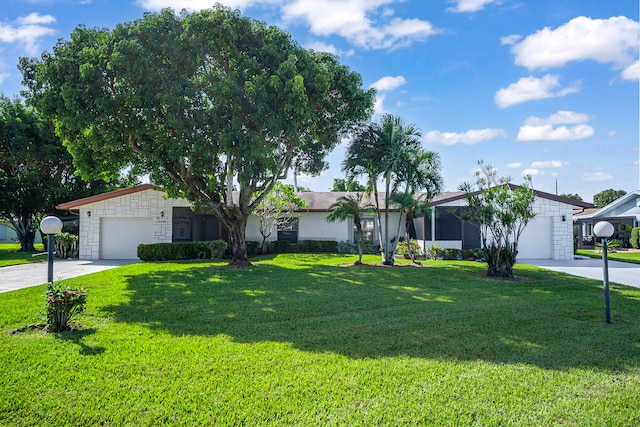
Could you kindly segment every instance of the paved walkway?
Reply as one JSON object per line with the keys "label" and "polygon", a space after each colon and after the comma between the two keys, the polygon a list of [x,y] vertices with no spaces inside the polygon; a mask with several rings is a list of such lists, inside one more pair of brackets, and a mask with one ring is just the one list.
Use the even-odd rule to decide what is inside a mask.
{"label": "paved walkway", "polygon": [[[48,268],[48,263],[46,262],[25,264],[0,268],[0,292],[5,292],[22,288],[43,284],[47,282]],[[53,276],[54,280],[68,279],[121,266],[138,262],[138,260],[100,260],[96,261],[80,260],[54,260]]]}
{"label": "paved walkway", "polygon": [[[524,264],[528,264],[554,271],[562,272],[577,276],[589,278],[603,281],[603,263],[602,259],[584,258],[564,261],[556,260],[522,260],[517,262]],[[631,286],[640,288],[640,264],[635,264],[608,260],[609,282]]]}

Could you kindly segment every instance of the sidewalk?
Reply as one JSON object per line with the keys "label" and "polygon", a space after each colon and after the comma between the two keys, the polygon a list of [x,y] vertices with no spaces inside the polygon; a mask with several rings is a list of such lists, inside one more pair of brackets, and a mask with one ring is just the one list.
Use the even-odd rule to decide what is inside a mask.
{"label": "sidewalk", "polygon": [[[557,260],[539,259],[519,260],[518,263],[523,264],[529,264],[550,270],[593,279],[603,281],[604,276],[603,269],[603,259],[584,258],[564,261]],[[640,264],[635,264],[608,260],[609,282],[640,288]]]}
{"label": "sidewalk", "polygon": [[[48,262],[25,264],[0,268],[0,292],[5,292],[47,283],[48,267]],[[58,280],[68,279],[92,273],[110,269],[138,262],[140,260],[99,260],[95,261],[83,260],[54,260],[53,279]]]}

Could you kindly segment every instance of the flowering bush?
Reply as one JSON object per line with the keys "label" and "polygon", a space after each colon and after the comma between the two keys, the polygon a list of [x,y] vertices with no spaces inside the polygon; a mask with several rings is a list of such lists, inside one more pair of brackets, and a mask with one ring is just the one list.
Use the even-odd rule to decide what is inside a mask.
{"label": "flowering bush", "polygon": [[55,332],[59,332],[70,329],[69,322],[72,317],[84,311],[86,302],[86,290],[71,288],[64,286],[62,282],[55,282],[49,284],[46,292],[45,313],[48,330]]}

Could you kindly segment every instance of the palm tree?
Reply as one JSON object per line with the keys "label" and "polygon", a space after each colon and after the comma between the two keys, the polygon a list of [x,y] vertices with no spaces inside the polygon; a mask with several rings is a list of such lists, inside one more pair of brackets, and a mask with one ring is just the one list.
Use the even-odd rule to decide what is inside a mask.
{"label": "palm tree", "polygon": [[329,206],[330,214],[326,217],[326,221],[331,222],[338,220],[344,221],[352,217],[356,230],[356,237],[359,257],[355,264],[360,266],[362,263],[364,236],[362,228],[362,214],[371,208],[370,204],[364,205],[362,204],[363,198],[363,193],[356,193],[356,196],[351,195],[339,197],[336,202]]}
{"label": "palm tree", "polygon": [[[386,114],[377,122],[368,124],[356,134],[348,149],[346,158],[343,164],[343,169],[351,179],[365,174],[369,184],[369,192],[374,194],[374,198],[376,205],[376,216],[380,240],[383,250],[383,263],[388,265],[393,264],[393,252],[390,248],[389,227],[389,216],[392,188],[397,186],[403,176],[402,171],[406,164],[409,151],[420,149],[421,143],[420,138],[422,133],[412,124],[406,124],[402,118],[388,114]],[[377,184],[379,179],[383,180],[385,187],[385,212],[384,239],[381,233],[382,226]]]}

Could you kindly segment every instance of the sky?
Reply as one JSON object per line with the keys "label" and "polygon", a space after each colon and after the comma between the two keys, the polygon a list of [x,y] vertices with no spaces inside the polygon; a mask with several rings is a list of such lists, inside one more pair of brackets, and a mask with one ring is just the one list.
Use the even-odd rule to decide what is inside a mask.
{"label": "sky", "polygon": [[[586,201],[593,201],[593,195],[607,189],[630,191],[640,189],[639,82],[639,1],[630,0],[218,0],[222,4],[288,32],[305,48],[330,52],[362,77],[364,88],[377,88],[374,120],[389,112],[420,128],[425,149],[440,153],[445,191],[456,191],[462,182],[474,182],[479,160],[496,168],[499,176],[509,176],[514,184],[524,183],[524,175],[532,175],[534,189],[555,194],[578,194]],[[165,8],[199,10],[214,5],[206,0],[5,0],[0,11],[0,92],[9,98],[20,96],[22,75],[16,67],[19,57],[39,57],[45,50],[50,52],[58,39],[67,39],[76,26],[107,28],[143,17],[144,12],[155,12]],[[344,178],[341,168],[348,142],[344,142],[327,157],[331,167],[318,177],[300,176],[297,183],[316,191],[329,191],[335,178]]]}

